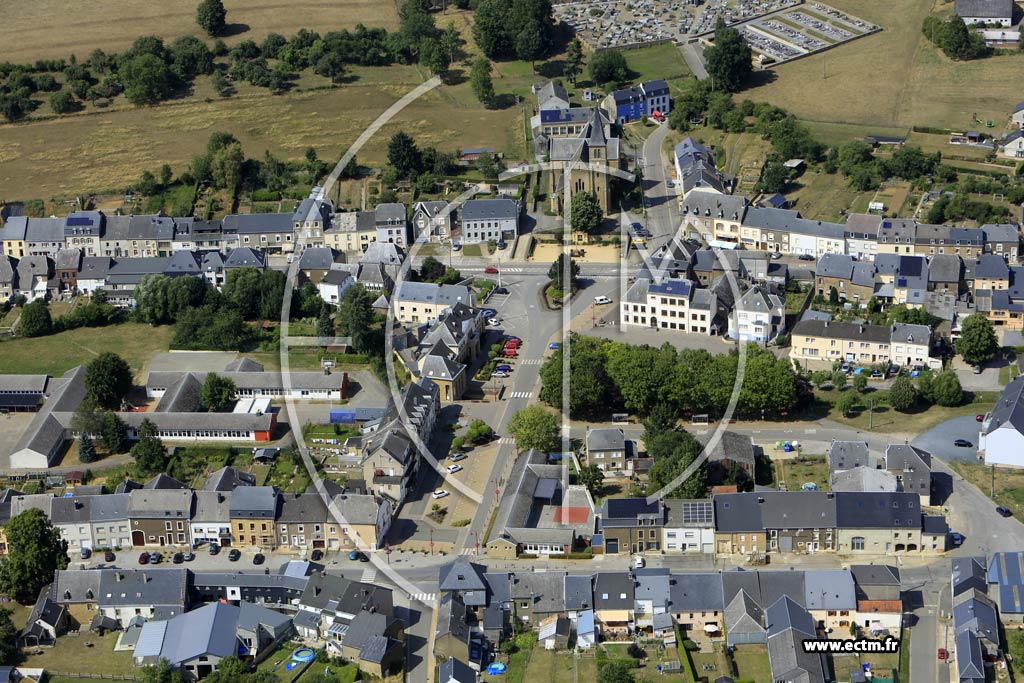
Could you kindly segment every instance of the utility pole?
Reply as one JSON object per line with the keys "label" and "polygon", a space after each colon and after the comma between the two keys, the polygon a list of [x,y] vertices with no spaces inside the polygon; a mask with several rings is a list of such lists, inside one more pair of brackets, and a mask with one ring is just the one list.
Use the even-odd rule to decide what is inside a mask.
{"label": "utility pole", "polygon": [[873,423],[873,398],[869,397],[869,431],[872,431]]}

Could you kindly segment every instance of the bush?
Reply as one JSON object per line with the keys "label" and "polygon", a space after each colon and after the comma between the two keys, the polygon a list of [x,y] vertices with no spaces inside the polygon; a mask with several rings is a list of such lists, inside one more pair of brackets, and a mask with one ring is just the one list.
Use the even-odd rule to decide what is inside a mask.
{"label": "bush", "polygon": [[281,192],[268,189],[259,189],[253,191],[251,195],[252,201],[279,201],[281,197]]}

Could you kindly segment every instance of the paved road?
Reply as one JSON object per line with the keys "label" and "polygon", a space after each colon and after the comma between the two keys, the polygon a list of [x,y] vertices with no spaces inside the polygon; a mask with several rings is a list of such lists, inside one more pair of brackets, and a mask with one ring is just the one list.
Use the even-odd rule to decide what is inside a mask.
{"label": "paved road", "polygon": [[699,43],[687,43],[680,46],[680,51],[683,57],[691,71],[698,80],[706,80],[708,77]]}

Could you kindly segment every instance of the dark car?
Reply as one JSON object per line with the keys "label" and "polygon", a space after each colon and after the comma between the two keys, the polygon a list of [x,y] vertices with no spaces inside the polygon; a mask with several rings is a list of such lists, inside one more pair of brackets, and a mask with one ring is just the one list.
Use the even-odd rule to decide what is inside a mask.
{"label": "dark car", "polygon": [[87,547],[82,547],[80,550],[80,555],[81,559],[89,559],[92,554],[91,548]]}
{"label": "dark car", "polygon": [[311,561],[320,561],[323,557],[323,551],[319,549],[314,549],[310,556]]}
{"label": "dark car", "polygon": [[953,443],[955,447],[969,448],[973,446],[972,442],[965,439],[956,439]]}
{"label": "dark car", "polygon": [[147,565],[149,562],[149,553],[144,552],[139,555],[138,562],[141,565]]}
{"label": "dark car", "polygon": [[194,553],[190,551],[184,554],[183,558],[185,562],[192,562],[195,558],[196,557]]}
{"label": "dark car", "polygon": [[263,564],[265,560],[265,556],[261,553],[257,553],[253,558],[253,565],[259,565]]}
{"label": "dark car", "polygon": [[997,506],[996,509],[997,513],[1004,517],[1012,517],[1012,511],[1008,508],[1004,506]]}
{"label": "dark car", "polygon": [[359,562],[369,562],[370,558],[367,554],[360,552],[358,558]]}
{"label": "dark car", "polygon": [[496,294],[502,295],[506,295],[510,292],[507,288],[503,287],[497,287],[492,291]]}
{"label": "dark car", "polygon": [[965,539],[963,535],[955,532],[951,534],[951,539],[954,546],[958,547],[962,545]]}
{"label": "dark car", "polygon": [[105,551],[104,558],[105,562],[114,562],[116,559],[115,553],[111,551]]}
{"label": "dark car", "polygon": [[180,552],[175,552],[172,557],[172,564],[180,564],[184,562],[184,555]]}
{"label": "dark car", "polygon": [[239,560],[241,556],[241,552],[237,549],[231,549],[228,555],[228,559],[233,562]]}
{"label": "dark car", "polygon": [[209,550],[209,555],[217,555],[220,551],[220,546],[216,543],[211,543]]}
{"label": "dark car", "polygon": [[815,259],[816,258],[812,255],[808,254],[802,254],[797,258],[801,261],[814,261]]}
{"label": "dark car", "polygon": [[160,564],[163,558],[162,554],[158,552],[151,552],[149,558],[149,564]]}

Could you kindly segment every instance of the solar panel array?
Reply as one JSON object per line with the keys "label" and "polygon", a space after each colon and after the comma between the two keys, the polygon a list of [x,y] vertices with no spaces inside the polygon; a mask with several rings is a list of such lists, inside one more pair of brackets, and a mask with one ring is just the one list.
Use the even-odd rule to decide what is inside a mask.
{"label": "solar panel array", "polygon": [[684,523],[691,524],[703,524],[710,525],[713,520],[713,507],[712,503],[706,501],[704,502],[686,502],[682,503],[682,510]]}

